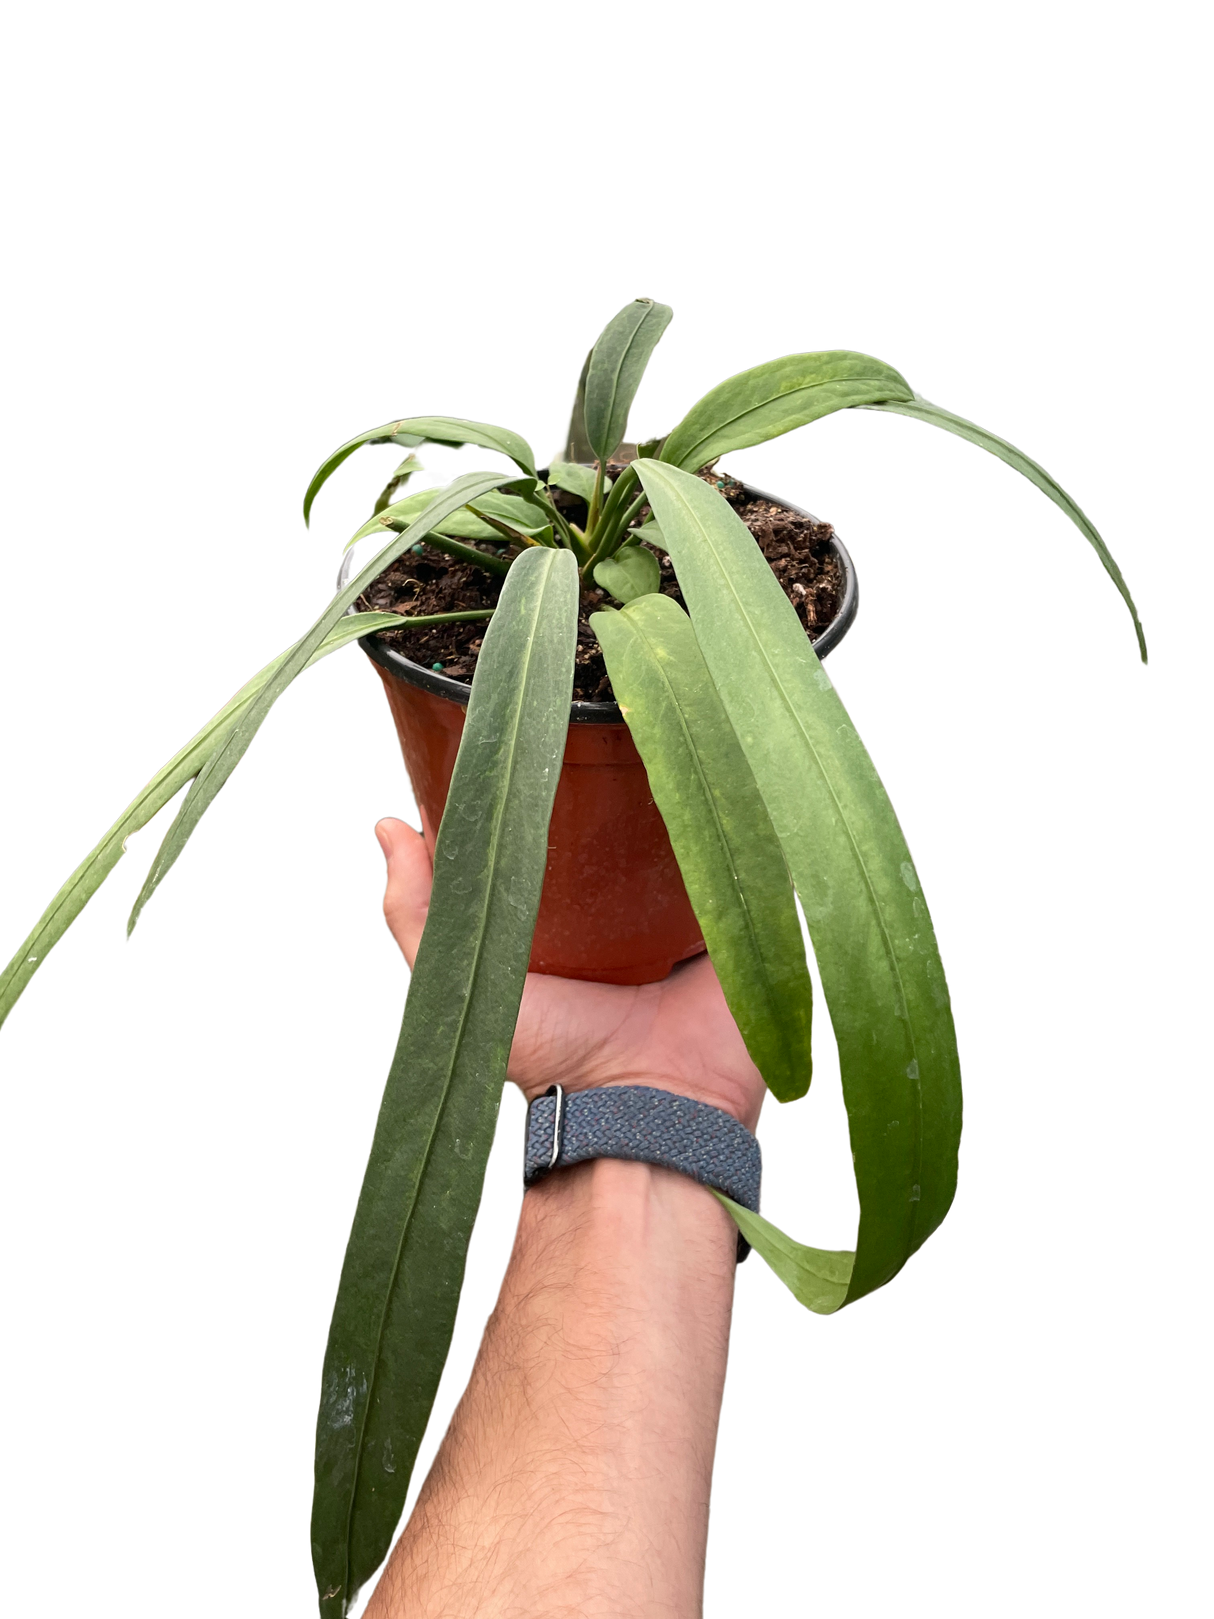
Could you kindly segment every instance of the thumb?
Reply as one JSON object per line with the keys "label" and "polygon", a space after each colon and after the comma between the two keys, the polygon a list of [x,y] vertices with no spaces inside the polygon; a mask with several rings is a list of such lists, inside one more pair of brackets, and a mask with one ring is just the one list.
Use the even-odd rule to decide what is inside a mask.
{"label": "thumb", "polygon": [[413,967],[428,909],[432,880],[432,865],[424,838],[410,826],[396,818],[385,818],[376,825],[375,832],[387,862],[387,883],[383,907],[386,921],[409,966]]}

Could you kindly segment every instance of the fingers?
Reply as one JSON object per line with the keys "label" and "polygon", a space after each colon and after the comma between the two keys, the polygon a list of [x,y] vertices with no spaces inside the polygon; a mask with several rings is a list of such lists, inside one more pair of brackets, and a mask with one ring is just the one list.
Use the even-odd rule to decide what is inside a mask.
{"label": "fingers", "polygon": [[376,825],[375,832],[387,862],[387,883],[383,907],[386,921],[408,964],[412,969],[428,910],[432,880],[432,865],[424,838],[410,826],[396,818],[385,818]]}

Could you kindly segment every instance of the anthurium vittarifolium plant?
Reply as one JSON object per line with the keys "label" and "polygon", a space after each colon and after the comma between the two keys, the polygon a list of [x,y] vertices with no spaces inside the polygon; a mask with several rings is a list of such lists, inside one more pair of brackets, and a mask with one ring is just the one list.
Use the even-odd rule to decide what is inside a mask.
{"label": "anthurium vittarifolium plant", "polygon": [[[353,611],[365,589],[409,547],[428,547],[505,577],[496,608],[405,621],[488,618],[438,844],[432,900],[342,1271],[325,1360],[317,1434],[313,1545],[322,1616],[341,1616],[390,1548],[449,1344],[528,962],[546,861],[548,825],[568,727],[581,590],[593,584],[618,601],[591,619],[728,1003],[768,1087],[782,1103],[804,1095],[810,1082],[811,985],[794,898],[803,907],[839,1052],[861,1213],[855,1252],[829,1252],[798,1244],[761,1217],[722,1199],[747,1239],[807,1308],[826,1315],[887,1283],[946,1216],[955,1187],[962,1096],[948,992],[925,899],[899,825],[874,767],[798,618],[747,527],[701,472],[724,456],[848,408],[894,412],[943,428],[988,450],[1028,478],[1066,513],[1093,548],[1129,608],[1144,661],[1146,643],[1125,581],[1094,526],[1050,475],[1009,443],[920,397],[892,366],[848,350],[794,354],[745,371],[708,392],[664,438],[622,449],[631,402],[672,311],[640,298],[609,322],[583,367],[564,453],[541,475],[528,442],[509,429],[445,416],[409,416],[357,435],[323,462],[305,494],[305,519],[328,476],[363,445],[394,444],[408,452],[353,539],[390,536],[298,641],[263,670],[160,771],[63,886],[0,979],[0,1018],[125,850],[125,840],[189,784],[129,919],[132,926],[282,692],[307,666],[344,644],[402,622],[401,615]],[[419,467],[414,451],[425,442],[499,451],[514,469],[464,474],[444,489],[395,497]],[[687,610],[659,591],[659,549],[669,555]],[[584,527],[568,521],[553,490],[575,494],[587,510]]]}

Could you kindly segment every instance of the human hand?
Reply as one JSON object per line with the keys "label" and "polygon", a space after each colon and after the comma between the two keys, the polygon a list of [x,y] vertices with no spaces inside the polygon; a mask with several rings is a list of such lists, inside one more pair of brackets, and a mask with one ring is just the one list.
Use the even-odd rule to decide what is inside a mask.
{"label": "human hand", "polygon": [[[677,966],[665,981],[641,986],[608,985],[530,973],[527,977],[507,1074],[530,1100],[556,1083],[570,1091],[615,1084],[646,1085],[694,1098],[727,1111],[754,1131],[765,1089],[724,999],[714,970],[706,954]],[[391,818],[380,821],[375,829],[388,866],[384,911],[390,929],[412,969],[429,904],[433,868],[424,837],[404,822]]]}

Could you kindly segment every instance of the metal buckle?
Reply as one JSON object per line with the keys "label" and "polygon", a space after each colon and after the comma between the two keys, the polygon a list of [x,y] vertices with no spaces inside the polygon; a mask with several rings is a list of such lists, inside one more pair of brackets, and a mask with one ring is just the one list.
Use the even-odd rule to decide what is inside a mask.
{"label": "metal buckle", "polygon": [[554,1084],[544,1095],[555,1097],[552,1146],[551,1156],[545,1172],[549,1172],[556,1167],[562,1151],[565,1111],[565,1092],[559,1084]]}
{"label": "metal buckle", "polygon": [[[543,1094],[544,1098],[555,1097],[551,1151],[547,1162],[538,1165],[523,1178],[525,1186],[532,1186],[557,1166],[562,1152],[565,1120],[565,1091],[559,1084],[554,1084]],[[530,1122],[531,1110],[541,1098],[534,1098],[528,1107],[528,1139],[530,1139]]]}

